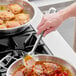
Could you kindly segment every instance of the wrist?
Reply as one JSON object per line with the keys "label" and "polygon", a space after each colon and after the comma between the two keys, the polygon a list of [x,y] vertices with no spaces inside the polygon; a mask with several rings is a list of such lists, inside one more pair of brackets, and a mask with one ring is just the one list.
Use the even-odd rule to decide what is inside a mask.
{"label": "wrist", "polygon": [[60,10],[58,13],[62,19],[63,21],[69,18],[70,16],[71,18],[71,14],[68,12],[64,10]]}

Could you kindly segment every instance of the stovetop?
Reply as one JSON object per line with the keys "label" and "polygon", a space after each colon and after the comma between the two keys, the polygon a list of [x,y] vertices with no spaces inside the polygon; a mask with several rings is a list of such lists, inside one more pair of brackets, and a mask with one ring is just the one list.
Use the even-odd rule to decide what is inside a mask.
{"label": "stovetop", "polygon": [[[31,24],[28,28],[27,28],[22,32],[18,34],[12,35],[14,36],[9,36],[1,37],[0,40],[0,76],[6,76],[6,72],[8,68],[13,62],[22,57],[27,53],[32,50],[34,44],[37,38],[36,32],[35,31],[32,26]],[[49,50],[49,49],[45,43],[41,40],[39,44],[38,45],[38,46],[35,51],[34,54],[47,54],[52,55],[54,54],[50,51],[52,50]]]}

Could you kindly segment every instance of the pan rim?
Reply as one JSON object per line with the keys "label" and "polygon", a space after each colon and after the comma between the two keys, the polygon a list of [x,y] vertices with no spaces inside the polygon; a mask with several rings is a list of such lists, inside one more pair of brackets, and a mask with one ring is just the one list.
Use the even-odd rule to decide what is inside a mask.
{"label": "pan rim", "polygon": [[[34,55],[34,57],[43,56],[49,57],[56,58],[63,61],[67,64],[70,66],[68,67],[70,67],[75,71],[76,71],[76,67],[75,69],[73,65],[72,65],[67,61],[59,57],[55,56],[53,56],[45,54],[36,54],[38,55]],[[10,68],[19,61],[21,60],[22,62],[22,58],[21,58],[19,59],[18,59],[10,65],[8,69],[7,68],[6,76],[10,75],[9,74]]]}

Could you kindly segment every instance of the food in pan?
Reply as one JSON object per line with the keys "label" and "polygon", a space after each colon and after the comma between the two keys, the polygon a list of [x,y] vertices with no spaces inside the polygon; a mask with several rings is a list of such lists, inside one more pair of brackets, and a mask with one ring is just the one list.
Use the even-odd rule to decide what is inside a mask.
{"label": "food in pan", "polygon": [[6,25],[7,28],[11,28],[16,27],[21,25],[16,21],[8,21],[7,20]]}
{"label": "food in pan", "polygon": [[16,22],[17,21],[21,24],[23,24],[29,21],[30,17],[29,14],[19,13],[21,14],[17,14],[15,17]]}
{"label": "food in pan", "polygon": [[23,11],[23,7],[19,6],[21,5],[15,4],[9,4],[8,6],[8,10],[15,14],[17,14]]}
{"label": "food in pan", "polygon": [[[15,68],[15,69],[12,75],[10,76],[72,76],[72,75],[69,69],[68,69],[62,65],[59,64],[54,62],[38,61],[37,60],[33,66],[29,68],[30,67],[25,67],[24,65],[20,64],[19,67]],[[30,65],[32,64],[30,63],[29,63]]]}
{"label": "food in pan", "polygon": [[1,26],[0,24],[0,29],[6,29],[8,28],[4,25],[6,24],[2,24]]}
{"label": "food in pan", "polygon": [[[30,16],[27,11],[25,11],[21,5],[17,4],[7,4],[9,5],[1,6],[0,9],[0,29],[5,29],[6,27],[6,29],[10,28],[14,28],[15,27],[20,26],[26,23],[30,20]],[[4,8],[5,6],[6,8],[7,9]]]}
{"label": "food in pan", "polygon": [[3,23],[3,20],[0,19],[0,25],[4,24]]}
{"label": "food in pan", "polygon": [[14,14],[10,12],[6,11],[2,11],[1,13],[0,11],[0,19],[6,21],[10,20],[14,18]]}

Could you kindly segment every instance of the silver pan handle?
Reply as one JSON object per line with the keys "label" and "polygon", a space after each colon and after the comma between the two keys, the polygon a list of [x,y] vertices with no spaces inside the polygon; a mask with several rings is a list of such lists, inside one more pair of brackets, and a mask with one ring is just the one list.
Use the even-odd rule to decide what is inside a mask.
{"label": "silver pan handle", "polygon": [[49,10],[44,12],[44,14],[49,14],[58,12],[57,11],[57,9],[53,7],[49,8]]}
{"label": "silver pan handle", "polygon": [[28,1],[30,0],[26,0],[24,1]]}
{"label": "silver pan handle", "polygon": [[53,7],[51,7],[48,12],[49,14],[54,13],[58,12],[57,11],[57,9]]}

